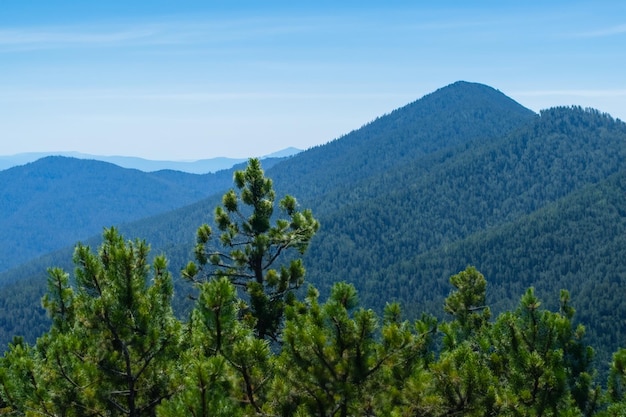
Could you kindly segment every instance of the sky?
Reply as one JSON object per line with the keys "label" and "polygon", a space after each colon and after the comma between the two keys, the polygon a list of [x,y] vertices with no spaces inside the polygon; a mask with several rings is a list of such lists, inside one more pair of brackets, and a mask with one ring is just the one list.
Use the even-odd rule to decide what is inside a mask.
{"label": "sky", "polygon": [[304,149],[331,141],[389,112],[460,79],[490,85],[534,111],[560,105],[592,107],[626,121],[626,1],[428,1],[342,2],[321,0],[314,2],[109,0],[105,1],[33,0],[0,0],[0,155],[34,152],[72,151],[100,155],[122,155],[164,160],[193,160],[223,156],[240,158],[265,155],[289,147]]}

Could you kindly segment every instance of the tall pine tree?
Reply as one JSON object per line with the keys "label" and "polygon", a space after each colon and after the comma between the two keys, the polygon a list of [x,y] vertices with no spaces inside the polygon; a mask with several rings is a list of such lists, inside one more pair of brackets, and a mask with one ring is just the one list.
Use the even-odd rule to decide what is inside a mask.
{"label": "tall pine tree", "polygon": [[23,343],[14,343],[4,359],[3,382],[12,381],[10,386],[5,385],[5,395],[16,412],[55,416],[153,416],[158,405],[178,390],[172,379],[180,352],[181,325],[174,317],[171,306],[173,291],[172,280],[164,257],[157,256],[151,267],[148,261],[149,247],[142,241],[126,242],[116,229],[112,228],[104,231],[104,241],[97,253],[80,243],[75,250],[74,260],[77,266],[75,288],[70,286],[68,274],[59,269],[50,269],[48,282],[49,291],[42,301],[52,320],[51,330],[38,340],[36,346],[30,348]]}
{"label": "tall pine tree", "polygon": [[198,230],[195,251],[196,263],[190,262],[183,272],[184,276],[195,281],[215,277],[226,277],[236,286],[245,290],[249,301],[249,311],[254,321],[256,336],[262,339],[277,340],[285,305],[292,291],[303,284],[305,271],[301,259],[288,253],[295,251],[295,255],[303,255],[320,224],[308,209],[300,212],[295,198],[288,195],[281,199],[278,206],[287,217],[274,219],[275,193],[271,179],[265,177],[259,159],[250,159],[246,170],[234,172],[234,180],[237,191],[232,189],[223,196],[222,205],[215,209],[215,222],[220,232],[219,238],[215,238],[211,227],[205,223]]}

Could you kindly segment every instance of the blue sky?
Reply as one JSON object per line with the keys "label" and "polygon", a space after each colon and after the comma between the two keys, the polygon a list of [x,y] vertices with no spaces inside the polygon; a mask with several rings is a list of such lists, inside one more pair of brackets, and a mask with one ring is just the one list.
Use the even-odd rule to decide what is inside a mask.
{"label": "blue sky", "polygon": [[319,1],[300,4],[294,2],[158,1],[102,1],[0,0],[0,156],[26,152],[73,151],[104,155],[125,155],[156,159],[196,159],[223,156],[237,157],[260,156],[291,146],[306,148],[330,141],[378,117],[459,79],[491,85],[532,110],[572,104],[596,108],[626,121],[626,3],[622,1],[537,1],[341,2]]}

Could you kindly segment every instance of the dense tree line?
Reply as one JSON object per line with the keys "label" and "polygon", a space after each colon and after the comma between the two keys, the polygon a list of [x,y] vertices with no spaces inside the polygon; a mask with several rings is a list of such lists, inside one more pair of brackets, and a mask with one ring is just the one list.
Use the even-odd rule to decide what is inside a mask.
{"label": "dense tree line", "polygon": [[300,258],[319,226],[309,210],[300,211],[294,197],[286,196],[278,205],[285,217],[273,217],[274,190],[255,159],[235,176],[237,189],[227,192],[214,214],[221,233],[217,238],[207,224],[198,228],[195,261],[189,263],[183,274],[195,285],[195,304],[186,320],[177,319],[172,310],[173,280],[162,254],[150,260],[148,245],[142,240],[126,241],[115,228],[107,229],[97,252],[80,243],[74,251],[74,281],[60,268],[50,268],[43,304],[51,320],[50,328],[33,346],[16,336],[0,362],[0,412],[6,415],[89,416],[459,416],[620,416],[626,411],[626,349],[615,352],[604,391],[599,385],[593,365],[593,349],[586,343],[584,326],[575,324],[568,291],[561,291],[557,309],[544,309],[532,286],[523,293],[516,308],[500,313],[494,320],[487,302],[487,281],[477,269],[469,267],[450,278],[451,290],[442,307],[448,317],[439,320],[427,314],[416,320],[406,320],[398,303],[387,303],[381,316],[361,306],[354,285],[343,282],[334,283],[325,302],[320,302],[320,294],[311,284],[301,299],[294,293],[304,282],[304,269]]}
{"label": "dense tree line", "polygon": [[[619,295],[626,284],[626,198],[626,172],[621,172],[598,184],[592,185],[514,222],[473,234],[465,239],[419,254],[408,256],[402,262],[386,268],[367,284],[366,291],[370,294],[394,294],[403,304],[408,314],[412,316],[426,310],[441,317],[439,308],[447,294],[447,276],[470,264],[478,266],[490,279],[489,303],[497,313],[513,308],[515,302],[509,294],[521,294],[528,286],[534,286],[538,294],[542,295],[550,308],[558,307],[558,288],[571,288],[572,302],[578,310],[577,321],[585,324],[598,349],[597,363],[602,369],[610,360],[610,355],[624,340],[624,327],[620,317],[626,316],[626,306]],[[385,305],[367,297],[370,306],[380,309]]]}
{"label": "dense tree line", "polygon": [[545,310],[531,288],[521,297],[518,307],[490,320],[490,309],[485,304],[486,279],[471,267],[450,278],[453,289],[444,305],[450,319],[439,321],[428,315],[412,322],[403,319],[399,304],[389,303],[382,316],[359,306],[356,289],[348,283],[335,283],[326,302],[319,302],[319,293],[311,285],[302,301],[292,300],[286,307],[277,346],[260,337],[245,313],[247,305],[227,276],[200,283],[197,302],[187,322],[176,321],[171,310],[172,282],[161,256],[151,266],[147,264],[147,246],[142,241],[127,242],[112,228],[97,253],[79,245],[75,258],[78,268],[75,288],[68,286],[68,275],[59,269],[50,270],[49,291],[43,301],[53,321],[50,330],[32,347],[17,337],[0,362],[0,391],[5,415],[91,416],[235,416],[239,415],[274,416],[407,416],[492,415],[531,416],[618,416],[626,410],[624,350],[616,352],[605,392],[596,384],[591,361],[594,351],[585,343],[583,326],[575,326],[567,292],[562,291],[558,311]]}
{"label": "dense tree line", "polygon": [[311,203],[314,207],[319,207],[320,219],[324,225],[324,237],[309,255],[312,280],[323,287],[329,270],[343,277],[360,277],[354,284],[363,289],[368,281],[374,281],[382,266],[398,264],[406,258],[400,254],[417,255],[461,240],[475,233],[513,222],[586,186],[600,182],[626,168],[626,126],[598,112],[574,108],[556,108],[543,112],[540,119],[508,136],[486,144],[474,142],[436,153],[417,162],[408,163],[382,175],[345,187],[338,188]]}

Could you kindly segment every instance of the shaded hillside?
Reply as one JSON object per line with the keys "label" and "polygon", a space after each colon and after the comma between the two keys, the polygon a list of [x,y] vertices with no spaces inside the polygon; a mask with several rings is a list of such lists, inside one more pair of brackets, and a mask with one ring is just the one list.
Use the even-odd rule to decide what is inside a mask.
{"label": "shaded hillside", "polygon": [[511,135],[489,143],[473,143],[447,150],[402,166],[384,174],[325,195],[314,207],[331,209],[317,211],[323,228],[307,256],[310,279],[326,288],[335,280],[349,280],[362,288],[366,283],[381,279],[380,272],[413,256],[466,237],[474,233],[514,221],[589,184],[597,183],[624,168],[626,157],[626,125],[596,111],[586,111],[579,108],[557,108],[542,112],[541,118]]}
{"label": "shaded hillside", "polygon": [[98,233],[103,226],[127,222],[189,204],[209,194],[209,177],[186,174],[182,176],[172,172],[163,172],[152,174],[126,169],[104,162],[61,157],[47,157],[32,163],[0,172],[0,229],[2,236],[0,243],[0,270],[7,269],[34,257],[73,243],[79,239]]}
{"label": "shaded hillside", "polygon": [[[39,257],[29,262],[0,273],[0,351],[4,348],[14,335],[22,335],[32,342],[49,327],[49,321],[40,301],[46,291],[47,268],[59,267],[71,273],[75,270],[72,260],[75,241],[69,246]],[[152,248],[152,255],[166,254],[175,280],[176,292],[179,297],[177,304],[180,313],[190,306],[185,299],[190,290],[187,283],[181,281],[179,272],[191,258],[196,228],[204,222],[210,221],[209,207],[219,203],[219,195],[170,212],[150,217],[128,224],[119,225],[119,229],[128,239],[145,238]],[[93,248],[99,247],[101,240],[101,233],[88,239],[80,239],[81,242]]]}
{"label": "shaded hillside", "polygon": [[[223,191],[231,185],[233,169],[210,174],[198,175],[166,170],[149,173],[123,168],[104,162],[63,157],[46,157],[35,162],[0,172],[0,271],[9,269],[35,257],[58,249],[101,232],[103,227],[122,224],[188,205],[205,197]],[[264,160],[267,166],[272,166],[278,159]]]}
{"label": "shaded hillside", "polygon": [[[72,274],[75,266],[72,261],[75,243],[79,241],[94,248],[101,244],[101,227],[99,233],[86,239],[79,239],[58,250],[44,255],[6,271],[0,272],[0,351],[4,348],[14,335],[21,335],[32,342],[44,331],[48,329],[49,323],[40,301],[46,291],[47,268],[59,267]],[[115,225],[127,239],[145,239],[152,249],[152,255],[165,254],[168,259],[168,266],[174,277],[175,291],[178,297],[176,303],[178,313],[182,315],[191,304],[187,297],[192,291],[187,282],[182,281],[179,273],[188,261],[193,259],[193,248],[196,230],[200,224],[212,221],[212,210],[222,200],[219,193],[194,203],[168,212],[148,217],[130,223]],[[224,181],[232,186],[233,171],[216,172],[225,177]],[[273,166],[279,159],[264,160],[265,165]],[[238,164],[237,169],[244,168]]]}
{"label": "shaded hillside", "polygon": [[539,120],[507,137],[482,146],[473,143],[439,153],[360,184],[327,194],[319,207],[342,204],[332,211],[320,210],[323,228],[307,256],[309,279],[324,291],[336,280],[346,280],[358,286],[364,304],[380,310],[389,299],[400,300],[413,315],[426,311],[437,314],[450,290],[448,278],[468,265],[475,265],[489,280],[489,302],[496,312],[511,308],[527,287],[535,286],[542,297],[555,306],[561,288],[571,290],[573,306],[579,310],[577,318],[586,324],[600,351],[599,360],[605,362],[623,340],[626,308],[619,291],[626,283],[626,193],[624,189],[626,165],[626,125],[596,111],[577,108],[556,108],[542,112]]}
{"label": "shaded hillside", "polygon": [[339,186],[348,186],[395,169],[407,163],[412,163],[429,154],[475,140],[488,141],[505,135],[536,117],[534,113],[493,88],[478,83],[458,82],[442,88],[386,115],[330,143],[310,149],[283,163],[278,169],[269,172],[279,189],[303,198],[328,192]]}
{"label": "shaded hillside", "polygon": [[533,285],[538,295],[547,302],[548,308],[558,308],[559,289],[569,289],[572,302],[577,311],[576,319],[586,325],[590,339],[600,352],[599,363],[609,363],[610,353],[622,346],[626,337],[626,304],[622,297],[626,282],[626,172],[623,168],[620,172],[599,183],[588,186],[515,221],[474,234],[466,238],[405,259],[380,270],[378,276],[366,283],[364,292],[371,305],[382,308],[381,300],[373,294],[387,294],[400,301],[415,315],[425,309],[434,313],[440,312],[444,299],[450,292],[448,277],[470,265],[476,266],[488,280],[488,302],[495,314],[511,308],[516,301],[515,297]]}

